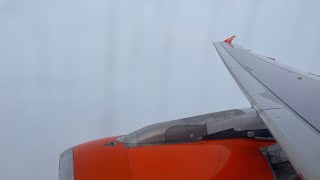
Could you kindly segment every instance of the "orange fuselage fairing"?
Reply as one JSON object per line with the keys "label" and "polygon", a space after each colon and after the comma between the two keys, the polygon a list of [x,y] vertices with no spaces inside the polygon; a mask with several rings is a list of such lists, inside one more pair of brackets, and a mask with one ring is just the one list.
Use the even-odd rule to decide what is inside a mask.
{"label": "orange fuselage fairing", "polygon": [[113,146],[106,146],[105,144],[116,141],[117,137],[110,137],[97,140],[82,144],[74,147],[74,170],[75,180],[126,179],[140,180],[147,179],[199,179],[274,179],[272,171],[266,159],[258,148],[271,145],[275,143],[274,141],[247,139],[213,140],[187,143],[158,145],[127,148],[124,143],[120,142]]}

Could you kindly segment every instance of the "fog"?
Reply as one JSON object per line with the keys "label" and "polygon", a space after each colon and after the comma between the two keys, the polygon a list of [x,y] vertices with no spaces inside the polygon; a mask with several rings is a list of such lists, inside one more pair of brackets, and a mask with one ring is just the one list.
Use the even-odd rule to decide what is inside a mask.
{"label": "fog", "polygon": [[305,71],[320,74],[318,54],[320,38],[320,1],[239,0],[235,1],[213,0],[209,1],[163,0],[66,0],[0,0],[0,179],[7,180],[58,180],[58,163],[60,153],[67,148],[86,141],[104,137],[125,134],[152,123],[164,121],[234,108],[250,107],[249,104],[225,68],[212,44],[216,41],[221,41],[233,35],[237,36],[234,42],[260,54],[275,58],[278,61]]}

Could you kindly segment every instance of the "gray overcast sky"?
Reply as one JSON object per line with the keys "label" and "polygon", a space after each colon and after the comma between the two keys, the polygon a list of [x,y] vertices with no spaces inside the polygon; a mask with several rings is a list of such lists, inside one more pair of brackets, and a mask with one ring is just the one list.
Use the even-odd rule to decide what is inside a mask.
{"label": "gray overcast sky", "polygon": [[112,0],[0,0],[0,179],[11,180],[25,179],[30,180],[58,180],[58,156],[64,149],[80,143],[102,137],[125,134],[148,124],[185,117],[234,108],[248,107],[249,104],[223,65],[211,42],[223,40],[232,35],[237,35],[236,43],[263,55],[275,58],[281,62],[308,72],[320,74],[318,54],[320,38],[320,1],[236,0],[232,1],[220,0],[203,1],[171,0]]}

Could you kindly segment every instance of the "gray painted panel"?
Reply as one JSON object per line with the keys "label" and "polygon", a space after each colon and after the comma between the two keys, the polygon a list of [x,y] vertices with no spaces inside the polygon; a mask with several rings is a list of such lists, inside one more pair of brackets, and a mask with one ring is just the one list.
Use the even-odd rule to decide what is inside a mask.
{"label": "gray painted panel", "polygon": [[[131,133],[125,136],[124,141],[128,147],[135,147],[139,146],[169,143],[188,142],[198,140],[205,136],[229,129],[233,129],[236,131],[252,130],[263,129],[267,129],[263,122],[258,116],[256,110],[252,108],[247,108],[243,109],[236,109],[207,114],[193,117],[164,122],[147,126]],[[122,140],[118,139],[123,142],[123,137]]]}

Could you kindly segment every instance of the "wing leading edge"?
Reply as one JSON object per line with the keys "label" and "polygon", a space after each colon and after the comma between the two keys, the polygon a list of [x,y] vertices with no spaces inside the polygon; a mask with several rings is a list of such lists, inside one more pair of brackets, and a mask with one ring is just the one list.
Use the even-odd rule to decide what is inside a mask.
{"label": "wing leading edge", "polygon": [[250,103],[257,111],[261,119],[262,119],[281,147],[286,153],[290,161],[300,176],[309,179],[320,179],[320,157],[318,153],[320,152],[320,113],[319,109],[320,105],[320,82],[319,78],[284,65],[277,62],[272,59],[255,54],[237,45],[225,41],[214,43],[218,53],[230,73]]}

